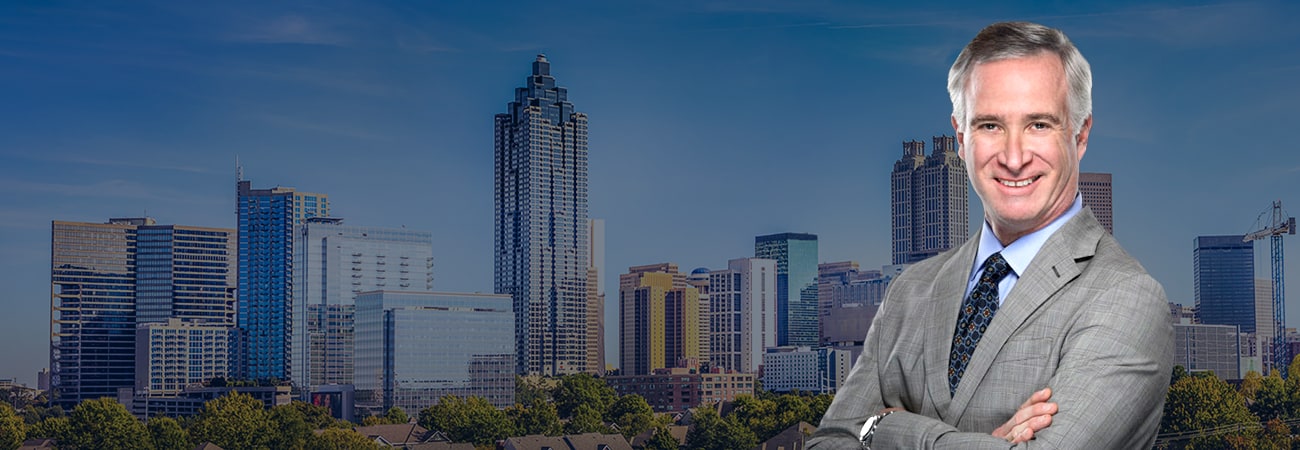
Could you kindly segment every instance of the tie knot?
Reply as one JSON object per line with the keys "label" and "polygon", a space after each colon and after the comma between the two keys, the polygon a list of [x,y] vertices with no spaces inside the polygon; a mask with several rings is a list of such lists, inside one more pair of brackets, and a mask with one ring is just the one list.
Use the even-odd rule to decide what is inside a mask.
{"label": "tie knot", "polygon": [[1010,273],[1011,269],[1009,265],[999,252],[989,256],[983,264],[984,272],[981,278],[993,283],[1000,282],[1004,277]]}

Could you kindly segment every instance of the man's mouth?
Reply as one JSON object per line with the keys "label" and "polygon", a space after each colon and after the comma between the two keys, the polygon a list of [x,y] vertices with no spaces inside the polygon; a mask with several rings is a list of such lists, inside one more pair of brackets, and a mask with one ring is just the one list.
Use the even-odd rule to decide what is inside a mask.
{"label": "man's mouth", "polygon": [[996,180],[1005,186],[1012,187],[1024,187],[1029,185],[1041,178],[1041,175],[1028,178],[1021,180],[1012,180],[1000,178]]}

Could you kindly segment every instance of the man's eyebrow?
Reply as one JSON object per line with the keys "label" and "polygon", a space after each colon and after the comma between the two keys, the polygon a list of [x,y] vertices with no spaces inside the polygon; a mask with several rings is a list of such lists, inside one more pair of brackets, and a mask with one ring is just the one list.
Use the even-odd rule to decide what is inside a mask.
{"label": "man's eyebrow", "polygon": [[1001,117],[997,115],[987,114],[980,114],[972,117],[969,124],[972,125],[979,123],[986,122],[998,122],[1003,121]]}
{"label": "man's eyebrow", "polygon": [[1054,114],[1046,113],[1037,113],[1033,114],[1029,114],[1027,117],[1028,121],[1033,122],[1039,122],[1039,121],[1052,123],[1053,124],[1058,124],[1063,123],[1060,117]]}

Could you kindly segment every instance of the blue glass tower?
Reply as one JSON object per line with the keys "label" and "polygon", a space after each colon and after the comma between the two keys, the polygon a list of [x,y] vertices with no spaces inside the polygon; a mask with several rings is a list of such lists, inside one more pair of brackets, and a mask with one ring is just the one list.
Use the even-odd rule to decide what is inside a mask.
{"label": "blue glass tower", "polygon": [[1226,325],[1238,325],[1240,332],[1256,332],[1253,242],[1243,242],[1243,235],[1222,236],[1200,236],[1195,239],[1194,258],[1194,291],[1197,320],[1203,324]]}
{"label": "blue glass tower", "polygon": [[808,346],[815,347],[819,345],[818,288],[817,282],[818,266],[818,244],[816,235],[801,233],[782,233],[755,237],[755,257],[777,260],[777,346]]}
{"label": "blue glass tower", "polygon": [[289,379],[291,374],[291,301],[293,297],[294,227],[309,218],[328,215],[328,200],[325,195],[297,192],[293,188],[252,189],[249,181],[240,180],[237,185],[238,247],[239,260],[238,283],[238,303],[239,355],[235,365],[238,369],[237,377],[247,379],[263,379],[268,378]]}

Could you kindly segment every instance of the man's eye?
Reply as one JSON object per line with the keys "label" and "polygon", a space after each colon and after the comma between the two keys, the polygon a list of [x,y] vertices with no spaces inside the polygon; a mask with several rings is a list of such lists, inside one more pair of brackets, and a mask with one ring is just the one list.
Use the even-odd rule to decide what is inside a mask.
{"label": "man's eye", "polygon": [[979,124],[979,128],[985,130],[992,131],[997,129],[998,128],[996,124],[989,123]]}
{"label": "man's eye", "polygon": [[1031,123],[1031,127],[1036,130],[1045,130],[1050,128],[1050,125],[1044,122],[1036,122],[1032,124]]}

